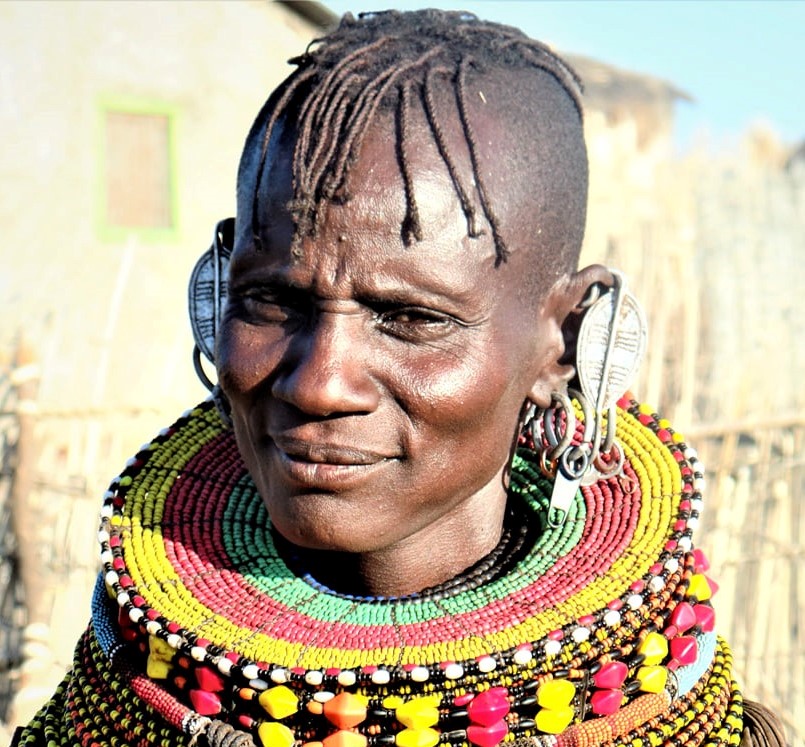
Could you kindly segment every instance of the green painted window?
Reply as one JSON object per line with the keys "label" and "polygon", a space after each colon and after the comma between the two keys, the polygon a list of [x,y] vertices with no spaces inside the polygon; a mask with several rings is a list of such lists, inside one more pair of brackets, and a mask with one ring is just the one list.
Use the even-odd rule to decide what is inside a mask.
{"label": "green painted window", "polygon": [[168,107],[131,102],[108,100],[101,103],[100,206],[99,222],[101,235],[109,240],[124,239],[135,234],[140,239],[159,241],[174,238],[178,228],[176,196],[175,149],[175,116]]}

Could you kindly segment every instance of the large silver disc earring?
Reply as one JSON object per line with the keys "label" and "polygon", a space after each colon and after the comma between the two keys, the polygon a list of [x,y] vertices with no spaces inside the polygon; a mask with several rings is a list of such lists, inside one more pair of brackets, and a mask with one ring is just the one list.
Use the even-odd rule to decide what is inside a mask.
{"label": "large silver disc earring", "polygon": [[[611,271],[614,281],[612,287],[593,286],[581,305],[584,313],[577,340],[576,371],[581,391],[569,390],[569,395],[578,402],[583,414],[584,432],[580,440],[568,439],[569,430],[564,431],[561,443],[557,437],[558,416],[543,415],[539,435],[540,441],[534,440],[536,449],[546,445],[552,450],[541,452],[541,466],[548,465],[553,473],[554,481],[548,516],[548,525],[554,527],[562,525],[580,485],[620,474],[624,461],[623,449],[617,439],[616,426],[616,403],[633,381],[645,352],[647,341],[647,326],[644,313],[635,298],[627,291],[621,273]],[[564,414],[562,420],[567,423],[571,422],[567,404],[560,395],[552,396],[552,406],[559,405]]]}
{"label": "large silver disc earring", "polygon": [[211,381],[203,367],[202,354],[210,363],[215,364],[215,341],[226,301],[228,268],[234,238],[235,218],[228,218],[217,222],[211,246],[198,260],[191,274],[188,290],[188,308],[192,332],[194,339],[193,361],[196,374],[208,390],[212,392],[213,399],[224,422],[231,425],[229,406],[219,386]]}

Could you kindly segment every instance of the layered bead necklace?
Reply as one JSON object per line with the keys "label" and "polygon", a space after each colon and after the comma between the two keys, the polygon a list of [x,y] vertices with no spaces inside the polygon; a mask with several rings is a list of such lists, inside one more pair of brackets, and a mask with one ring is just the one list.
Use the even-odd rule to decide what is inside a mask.
{"label": "layered bead necklace", "polygon": [[702,506],[703,468],[683,438],[649,408],[625,399],[619,403],[617,431],[626,458],[622,473],[580,488],[561,526],[551,527],[546,520],[552,485],[527,442],[520,445],[513,464],[506,532],[497,550],[460,578],[415,596],[380,599],[334,593],[299,571],[277,547],[264,504],[239,457],[232,432],[224,427],[209,402],[189,412],[139,451],[105,494],[99,534],[103,567],[94,595],[92,622],[76,650],[74,667],[54,699],[29,727],[21,744],[142,745],[205,742],[223,747],[494,747],[498,745],[584,747],[605,743],[624,745],[738,745],[742,728],[742,699],[732,680],[730,649],[716,636],[710,599],[716,588],[691,537]]}

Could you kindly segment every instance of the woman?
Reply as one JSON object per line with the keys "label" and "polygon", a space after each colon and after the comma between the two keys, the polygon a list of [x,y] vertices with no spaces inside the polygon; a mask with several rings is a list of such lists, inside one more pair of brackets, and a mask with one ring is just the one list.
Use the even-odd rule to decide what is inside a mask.
{"label": "woman", "polygon": [[238,176],[238,218],[221,224],[191,283],[191,309],[199,347],[215,359],[219,381],[212,401],[189,412],[137,454],[105,496],[100,534],[104,567],[93,602],[93,618],[62,688],[19,738],[19,744],[182,744],[351,747],[526,744],[738,744],[744,738],[777,739],[762,710],[746,707],[731,677],[729,648],[716,635],[706,562],[690,541],[701,504],[701,465],[683,439],[647,407],[621,397],[643,350],[642,315],[617,275],[597,266],[575,271],[585,217],[587,169],[578,86],[574,73],[546,48],[509,28],[481,22],[468,15],[428,12],[350,18],[296,61],[297,69],[271,96],[248,135]]}

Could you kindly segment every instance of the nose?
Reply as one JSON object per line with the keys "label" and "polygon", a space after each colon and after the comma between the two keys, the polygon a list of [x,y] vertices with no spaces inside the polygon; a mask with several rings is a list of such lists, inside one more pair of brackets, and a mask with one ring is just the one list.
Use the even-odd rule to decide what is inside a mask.
{"label": "nose", "polygon": [[371,353],[365,330],[365,321],[361,315],[329,312],[319,312],[309,326],[295,334],[272,386],[273,396],[292,405],[308,415],[323,417],[341,414],[358,414],[372,412],[377,408],[379,400],[378,386],[369,368]]}

